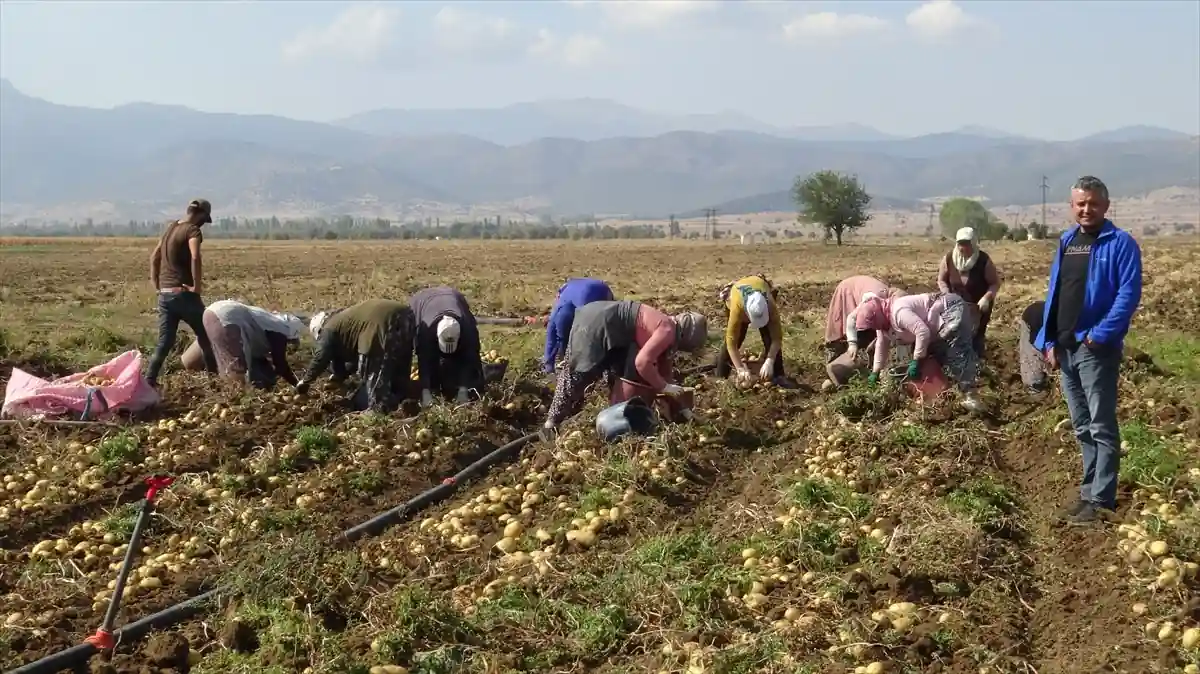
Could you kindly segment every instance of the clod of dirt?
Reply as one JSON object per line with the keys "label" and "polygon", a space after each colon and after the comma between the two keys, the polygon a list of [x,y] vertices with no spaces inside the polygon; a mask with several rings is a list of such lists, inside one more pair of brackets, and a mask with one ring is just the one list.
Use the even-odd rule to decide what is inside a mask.
{"label": "clod of dirt", "polygon": [[165,668],[173,668],[184,671],[188,669],[188,657],[190,646],[186,639],[177,633],[160,633],[152,636],[148,641],[144,651],[145,656],[152,664]]}
{"label": "clod of dirt", "polygon": [[90,669],[89,670],[90,674],[117,674],[117,670],[114,666],[107,662],[99,660],[93,660],[90,665]]}
{"label": "clod of dirt", "polygon": [[236,652],[249,653],[256,651],[260,644],[256,631],[249,625],[239,620],[231,620],[222,627],[219,636],[219,641],[223,647]]}

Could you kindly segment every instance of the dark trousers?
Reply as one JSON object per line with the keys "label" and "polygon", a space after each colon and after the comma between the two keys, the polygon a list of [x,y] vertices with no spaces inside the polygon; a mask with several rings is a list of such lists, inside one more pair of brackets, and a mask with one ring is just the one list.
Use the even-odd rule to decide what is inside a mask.
{"label": "dark trousers", "polygon": [[176,341],[178,328],[181,321],[190,327],[202,352],[206,370],[211,373],[218,372],[217,362],[212,345],[203,324],[205,307],[199,295],[188,291],[180,291],[174,293],[160,292],[158,296],[158,319],[159,333],[158,342],[150,363],[147,378],[151,385],[156,385],[160,372]]}
{"label": "dark trousers", "polygon": [[[728,347],[726,343],[718,357],[716,371],[717,377],[728,377],[732,372],[732,364]],[[782,347],[774,360],[774,377],[780,377],[785,376],[782,352]],[[764,327],[759,330],[763,345],[765,357],[767,351],[771,348],[772,340],[768,327]],[[740,348],[747,336],[748,325],[744,324],[739,329],[738,336],[736,341],[735,348]]]}
{"label": "dark trousers", "polygon": [[991,316],[991,310],[980,315],[979,321],[976,332],[973,339],[973,348],[980,359],[985,358],[986,340],[986,332]]}
{"label": "dark trousers", "polygon": [[357,369],[363,381],[362,389],[364,397],[365,408],[380,412],[390,412],[404,396],[408,386],[413,353],[413,328],[411,311],[397,312],[390,320],[381,343],[376,344],[368,353],[360,356]]}

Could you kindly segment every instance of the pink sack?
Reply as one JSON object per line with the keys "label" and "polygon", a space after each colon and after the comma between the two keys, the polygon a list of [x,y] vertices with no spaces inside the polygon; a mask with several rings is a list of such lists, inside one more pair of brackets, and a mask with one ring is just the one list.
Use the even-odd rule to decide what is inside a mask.
{"label": "pink sack", "polygon": [[95,375],[113,379],[112,383],[97,388],[98,394],[93,399],[90,414],[93,418],[109,416],[119,411],[139,411],[157,404],[160,400],[159,393],[141,376],[142,356],[138,350],[130,350],[103,364],[84,372],[49,381],[31,375],[15,367],[8,382],[0,416],[20,418],[38,415],[53,416],[68,414],[77,417],[87,408],[88,387],[82,383],[88,376]]}

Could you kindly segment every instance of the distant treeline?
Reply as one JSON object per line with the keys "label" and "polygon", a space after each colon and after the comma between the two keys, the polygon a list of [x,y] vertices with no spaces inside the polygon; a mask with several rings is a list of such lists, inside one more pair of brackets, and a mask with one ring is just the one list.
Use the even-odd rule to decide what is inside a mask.
{"label": "distant treeline", "polygon": [[[395,222],[388,219],[343,216],[334,218],[281,219],[277,217],[263,218],[218,218],[204,229],[207,238],[223,238],[288,240],[389,239],[488,239],[511,240],[548,239],[650,239],[667,238],[671,233],[661,225],[633,224],[616,227],[594,223],[556,223],[545,218],[535,221],[489,218],[476,221],[457,221],[444,224],[439,219],[428,218],[423,221]],[[0,232],[10,236],[79,237],[158,237],[162,231],[166,221],[130,221],[126,223],[96,222],[89,219],[83,222],[37,224],[13,223],[0,227]]]}

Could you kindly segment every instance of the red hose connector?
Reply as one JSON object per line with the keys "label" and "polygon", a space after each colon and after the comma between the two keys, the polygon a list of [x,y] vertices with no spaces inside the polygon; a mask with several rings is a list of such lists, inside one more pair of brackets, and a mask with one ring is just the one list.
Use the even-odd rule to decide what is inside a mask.
{"label": "red hose connector", "polygon": [[173,477],[165,475],[158,475],[146,478],[145,482],[148,487],[145,497],[147,501],[153,502],[159,491],[164,490],[170,486],[175,481]]}
{"label": "red hose connector", "polygon": [[456,481],[454,477],[448,477],[443,480],[442,484],[445,485],[452,485],[456,484]]}
{"label": "red hose connector", "polygon": [[112,650],[115,646],[115,641],[112,633],[100,627],[95,634],[85,639],[85,643],[91,644],[100,650]]}

